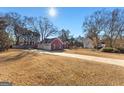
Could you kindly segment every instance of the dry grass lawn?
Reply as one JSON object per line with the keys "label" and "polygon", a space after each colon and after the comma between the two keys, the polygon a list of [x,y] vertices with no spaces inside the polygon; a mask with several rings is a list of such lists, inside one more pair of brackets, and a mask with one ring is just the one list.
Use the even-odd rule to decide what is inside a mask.
{"label": "dry grass lawn", "polygon": [[70,53],[78,54],[87,55],[93,56],[104,57],[109,58],[120,59],[124,60],[124,54],[112,53],[107,53],[98,51],[91,49],[71,49],[73,50],[69,49],[65,49],[65,52]]}
{"label": "dry grass lawn", "polygon": [[0,81],[5,81],[14,83],[12,84],[15,85],[124,85],[124,68],[122,67],[99,63],[91,62],[87,62],[83,60],[70,58],[56,56],[41,54],[32,53],[26,52],[19,50],[9,50],[9,51],[4,53],[0,53]]}

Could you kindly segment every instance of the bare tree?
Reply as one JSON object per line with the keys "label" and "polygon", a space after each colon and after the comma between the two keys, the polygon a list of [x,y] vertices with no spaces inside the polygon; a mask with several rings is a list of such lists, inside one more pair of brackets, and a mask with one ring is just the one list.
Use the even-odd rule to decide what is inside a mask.
{"label": "bare tree", "polygon": [[43,40],[48,37],[54,35],[58,32],[58,29],[50,22],[48,18],[38,17],[33,18],[35,17],[25,17],[25,21],[26,19],[25,24],[28,24],[27,27],[32,30],[36,32],[39,32],[41,37],[41,40]]}
{"label": "bare tree", "polygon": [[9,40],[8,34],[5,30],[6,26],[7,26],[6,22],[2,16],[0,19],[0,47],[3,49],[8,49],[10,41],[9,43]]}
{"label": "bare tree", "polygon": [[83,40],[84,38],[83,37],[79,35],[76,39],[75,37],[76,41],[75,45],[78,47],[83,47]]}
{"label": "bare tree", "polygon": [[6,19],[9,25],[8,25],[7,29],[6,29],[12,39],[13,38],[15,37],[16,39],[16,43],[18,46],[19,40],[20,35],[18,33],[22,31],[23,30],[19,29],[24,27],[24,22],[22,22],[21,15],[17,14],[19,13],[9,12],[11,13],[6,13],[5,15],[5,19]]}
{"label": "bare tree", "polygon": [[105,33],[104,36],[109,42],[109,46],[111,47],[115,47],[116,41],[120,36],[120,38],[123,37],[124,29],[124,11],[123,10],[115,9],[113,10],[108,13],[106,13],[107,16],[105,20],[106,20],[105,25],[105,31],[104,29]]}
{"label": "bare tree", "polygon": [[115,9],[111,11],[105,10],[100,10],[95,12],[90,16],[86,18],[83,25],[84,29],[84,33],[85,32],[87,37],[88,37],[94,42],[94,46],[97,46],[98,43],[102,35],[103,37],[103,38],[109,42],[109,46],[111,47],[115,47],[116,43],[116,41],[118,38],[122,38],[124,35],[124,10],[116,9]]}
{"label": "bare tree", "polygon": [[100,34],[103,30],[104,24],[103,26],[105,18],[103,14],[104,14],[104,10],[102,10],[94,12],[91,16],[86,17],[84,23],[83,24],[84,32],[86,33],[86,37],[90,38],[94,43],[94,47],[96,47],[100,39]]}
{"label": "bare tree", "polygon": [[64,42],[69,41],[70,35],[70,31],[69,30],[61,29],[63,30],[59,31],[59,38]]}

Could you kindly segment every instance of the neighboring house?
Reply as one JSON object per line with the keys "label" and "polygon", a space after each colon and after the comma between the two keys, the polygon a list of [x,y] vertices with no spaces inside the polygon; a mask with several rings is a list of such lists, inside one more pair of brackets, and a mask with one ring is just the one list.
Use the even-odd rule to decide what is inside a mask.
{"label": "neighboring house", "polygon": [[93,41],[92,40],[88,38],[84,38],[83,40],[83,44],[84,48],[94,48]]}
{"label": "neighboring house", "polygon": [[19,40],[19,45],[34,45],[38,44],[39,40],[40,40],[40,36],[39,33],[30,31],[26,31],[24,34],[20,35]]}
{"label": "neighboring house", "polygon": [[37,48],[37,46],[40,40],[40,34],[38,32],[34,32],[30,30],[28,30],[25,28],[21,28],[17,27],[20,29],[17,29],[16,33],[18,36],[18,46],[23,48],[24,47],[28,48],[33,47]]}
{"label": "neighboring house", "polygon": [[62,43],[61,39],[57,38],[52,38],[50,39],[45,39],[41,42],[42,43],[38,45],[39,50],[40,49],[49,50],[63,50],[63,41]]}

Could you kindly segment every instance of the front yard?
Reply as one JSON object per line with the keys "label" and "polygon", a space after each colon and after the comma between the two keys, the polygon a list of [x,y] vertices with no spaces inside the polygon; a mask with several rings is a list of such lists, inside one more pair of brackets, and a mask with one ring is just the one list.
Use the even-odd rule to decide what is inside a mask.
{"label": "front yard", "polygon": [[13,85],[124,85],[124,68],[122,67],[111,65],[101,63],[87,62],[84,60],[77,59],[71,58],[62,57],[43,54],[39,54],[31,52],[26,52],[22,50],[9,50],[9,51],[2,53],[0,53],[0,81],[3,82],[3,81],[12,82]]}
{"label": "front yard", "polygon": [[85,55],[95,56],[100,57],[112,58],[116,59],[120,59],[124,60],[124,54],[114,53],[110,53],[102,52],[91,49],[86,49],[81,48],[77,49],[65,49],[65,52],[68,53],[80,54]]}

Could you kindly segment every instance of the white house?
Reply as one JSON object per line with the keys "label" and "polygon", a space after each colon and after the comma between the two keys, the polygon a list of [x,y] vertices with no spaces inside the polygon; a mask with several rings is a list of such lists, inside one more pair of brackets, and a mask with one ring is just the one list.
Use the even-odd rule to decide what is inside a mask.
{"label": "white house", "polygon": [[94,48],[93,41],[92,40],[88,38],[84,38],[83,40],[83,44],[84,48]]}

